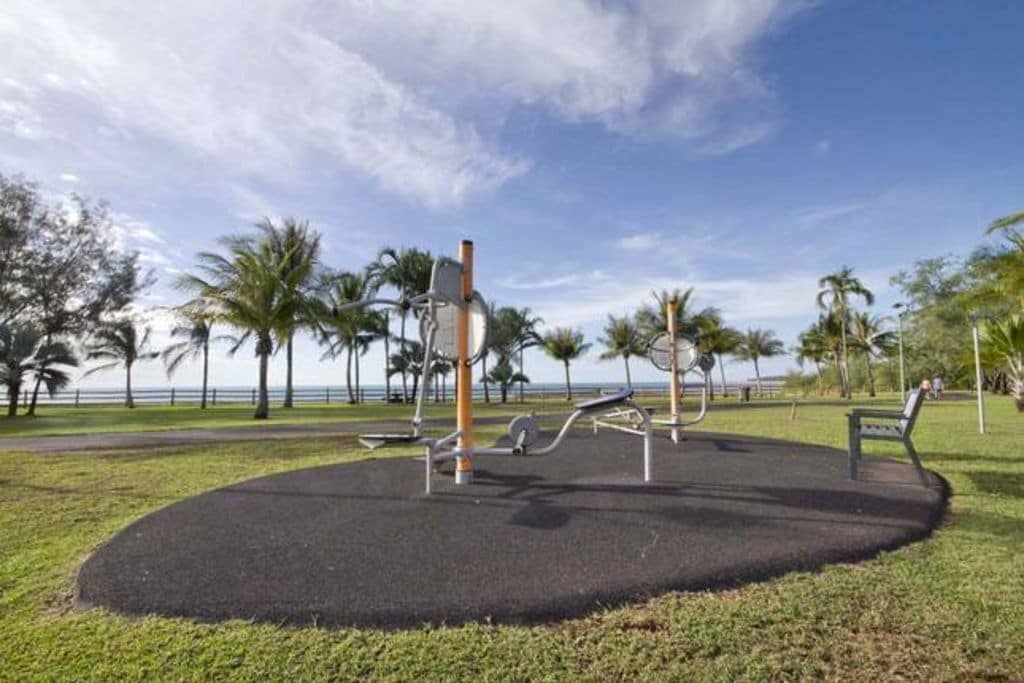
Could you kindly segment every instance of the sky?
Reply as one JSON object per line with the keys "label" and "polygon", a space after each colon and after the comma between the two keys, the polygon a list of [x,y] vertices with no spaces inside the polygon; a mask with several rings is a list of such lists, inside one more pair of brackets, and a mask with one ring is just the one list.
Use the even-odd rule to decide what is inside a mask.
{"label": "sky", "polygon": [[[1024,77],[1024,3],[955,1],[890,3],[690,0],[465,2],[456,0],[312,2],[299,0],[150,2],[6,0],[0,14],[0,173],[34,178],[54,198],[74,192],[111,203],[118,249],[137,249],[159,279],[144,301],[158,347],[167,342],[168,307],[182,298],[170,284],[222,235],[243,232],[262,216],[306,218],[324,237],[324,261],[333,268],[359,270],[384,246],[415,246],[451,256],[465,237],[476,244],[476,286],[489,301],[530,308],[549,325],[575,325],[596,343],[606,316],[627,314],[648,301],[653,289],[694,287],[697,306],[717,306],[732,326],[771,328],[789,345],[816,316],[817,278],[848,263],[879,298],[875,311],[884,314],[898,297],[888,278],[920,257],[969,253],[991,220],[1022,208]],[[297,341],[297,384],[341,383],[345,376],[341,363],[320,363],[321,349],[307,336]],[[253,385],[256,362],[245,350],[232,360],[216,353],[212,373],[216,385]],[[622,382],[622,364],[598,361],[596,346],[573,370],[575,381]],[[535,382],[562,381],[562,367],[535,351],[527,355],[526,372]],[[168,381],[159,362],[137,367],[136,385],[163,385]],[[364,383],[383,382],[383,353],[375,348],[364,361]],[[796,367],[792,356],[763,362],[765,375]],[[665,375],[639,361],[633,379],[661,382]],[[733,361],[725,367],[731,381],[752,376],[750,365]],[[88,386],[121,386],[118,372],[88,377]],[[197,365],[175,375],[178,386],[198,383]],[[272,365],[271,383],[284,382],[283,354]]]}

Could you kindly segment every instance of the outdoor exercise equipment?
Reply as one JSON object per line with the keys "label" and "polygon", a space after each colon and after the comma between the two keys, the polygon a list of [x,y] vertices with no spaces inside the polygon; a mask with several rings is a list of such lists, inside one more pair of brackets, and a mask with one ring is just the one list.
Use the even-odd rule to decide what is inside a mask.
{"label": "outdoor exercise equipment", "polygon": [[[668,419],[654,419],[650,410],[631,406],[622,406],[593,418],[593,428],[595,433],[602,427],[639,435],[647,422],[671,428],[671,437],[674,443],[678,443],[681,428],[698,423],[707,417],[709,374],[714,366],[714,358],[709,354],[700,353],[695,339],[677,333],[676,324],[677,303],[670,300],[666,305],[667,329],[652,338],[647,347],[647,357],[656,368],[670,373],[669,383],[670,393],[670,415]],[[683,374],[698,368],[703,377],[700,410],[696,417],[689,419],[682,419],[680,408],[681,378]]]}
{"label": "outdoor exercise equipment", "polygon": [[[429,309],[421,330],[428,359],[432,353],[454,360],[457,369],[456,386],[457,430],[437,440],[425,440],[425,490],[429,495],[434,465],[449,460],[456,460],[455,480],[458,485],[472,482],[472,458],[477,455],[538,456],[550,454],[561,446],[572,427],[580,418],[618,406],[636,410],[644,429],[635,431],[644,437],[644,482],[653,479],[652,427],[649,414],[634,403],[632,390],[622,391],[576,404],[554,439],[544,447],[534,448],[540,434],[540,423],[534,414],[522,415],[513,419],[507,428],[512,446],[475,448],[473,436],[472,405],[472,364],[485,352],[487,328],[486,306],[481,295],[473,290],[473,246],[471,241],[462,241],[458,261],[448,261],[444,275],[447,280],[443,299],[450,307],[434,305]],[[459,284],[458,297],[454,296],[456,276]],[[440,289],[432,283],[431,290]]]}
{"label": "outdoor exercise equipment", "polygon": [[405,311],[411,310],[420,314],[420,332],[424,350],[421,384],[424,388],[418,392],[411,433],[371,433],[358,435],[358,441],[371,450],[386,445],[408,445],[424,441],[423,431],[426,388],[429,383],[433,357],[437,354],[453,353],[455,329],[461,310],[468,309],[473,353],[478,357],[486,346],[486,304],[478,292],[471,292],[469,307],[464,305],[461,284],[463,267],[459,262],[448,258],[439,258],[433,263],[429,291],[410,299],[373,298],[338,306],[333,310],[335,314],[343,310],[373,306],[389,306]]}

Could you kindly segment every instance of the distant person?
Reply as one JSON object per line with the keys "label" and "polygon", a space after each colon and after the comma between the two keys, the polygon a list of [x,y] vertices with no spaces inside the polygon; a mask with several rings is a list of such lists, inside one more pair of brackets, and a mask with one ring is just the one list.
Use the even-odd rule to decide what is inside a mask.
{"label": "distant person", "polygon": [[938,400],[941,399],[944,386],[942,378],[940,376],[936,376],[933,380],[932,385],[932,389],[934,397]]}
{"label": "distant person", "polygon": [[924,393],[925,397],[933,397],[931,381],[926,378],[921,381],[920,390]]}

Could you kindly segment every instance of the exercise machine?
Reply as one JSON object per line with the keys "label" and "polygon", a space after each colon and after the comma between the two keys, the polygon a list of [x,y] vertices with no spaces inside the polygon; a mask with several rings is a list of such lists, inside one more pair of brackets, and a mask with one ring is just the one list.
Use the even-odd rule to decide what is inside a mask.
{"label": "exercise machine", "polygon": [[429,360],[432,353],[455,360],[456,368],[456,402],[457,422],[455,431],[438,439],[421,439],[425,445],[425,493],[430,494],[435,465],[450,460],[455,460],[455,484],[469,484],[473,479],[472,459],[476,456],[540,456],[551,454],[561,446],[573,425],[581,419],[616,407],[634,410],[641,416],[642,430],[636,430],[644,438],[644,482],[653,481],[653,428],[649,414],[633,401],[633,391],[627,390],[577,403],[553,440],[543,447],[535,447],[540,435],[540,423],[534,414],[516,416],[507,427],[511,445],[507,447],[475,447],[472,414],[472,365],[486,347],[487,318],[482,296],[473,289],[473,245],[471,241],[462,241],[458,261],[445,260],[443,283],[432,278],[431,292],[435,301],[432,309],[428,303],[427,320],[421,324],[421,334],[424,338],[425,352]]}
{"label": "exercise machine", "polygon": [[[701,353],[694,339],[676,332],[676,302],[670,300],[666,305],[667,330],[657,334],[649,341],[646,352],[648,360],[659,370],[669,372],[670,414],[668,419],[657,419],[652,416],[653,411],[631,405],[623,405],[594,417],[592,423],[594,434],[601,427],[633,434],[642,434],[647,421],[657,425],[671,428],[671,441],[679,443],[681,429],[700,422],[706,417],[708,405],[709,375],[714,366],[714,358],[709,354]],[[695,369],[700,371],[703,377],[700,410],[694,418],[683,419],[680,408],[681,382],[682,375]]]}

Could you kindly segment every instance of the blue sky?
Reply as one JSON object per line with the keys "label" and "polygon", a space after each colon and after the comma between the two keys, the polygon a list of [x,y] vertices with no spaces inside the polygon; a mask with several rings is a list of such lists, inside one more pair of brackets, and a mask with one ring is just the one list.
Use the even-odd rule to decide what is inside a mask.
{"label": "blue sky", "polygon": [[[167,283],[220,234],[241,231],[261,215],[306,217],[325,235],[325,261],[337,268],[359,268],[383,245],[413,245],[451,254],[464,236],[477,242],[477,285],[489,300],[530,307],[550,324],[578,325],[594,340],[607,313],[622,314],[645,302],[653,288],[694,286],[699,304],[720,306],[733,326],[771,327],[788,343],[815,317],[816,278],[848,262],[879,295],[879,310],[894,301],[887,278],[919,257],[968,253],[992,218],[1020,209],[1024,138],[1018,115],[1024,107],[1024,5],[1019,3],[701,2],[326,2],[206,3],[67,3],[12,0],[0,15],[0,171],[34,177],[53,195],[76,191],[111,202],[122,248],[139,248],[161,279],[145,302],[147,309],[176,301]],[[324,371],[316,344],[304,338],[299,344],[298,383],[342,382],[341,366]],[[247,355],[214,361],[217,384],[252,384],[256,364]],[[620,365],[598,362],[594,351],[573,373],[579,381],[621,381]],[[560,367],[538,354],[526,360],[534,381],[560,381]],[[156,364],[138,369],[138,384],[164,383]],[[381,381],[379,353],[367,358],[364,381]],[[167,315],[149,313],[159,341],[166,333]],[[767,373],[782,372],[794,363],[785,357],[764,364]],[[746,378],[752,369],[736,362],[726,367],[730,378]],[[194,383],[198,369],[185,368],[175,383]],[[113,374],[90,377],[90,384],[121,384]],[[640,367],[638,379],[663,379],[653,368]],[[283,358],[273,369],[272,382],[283,380]]]}

